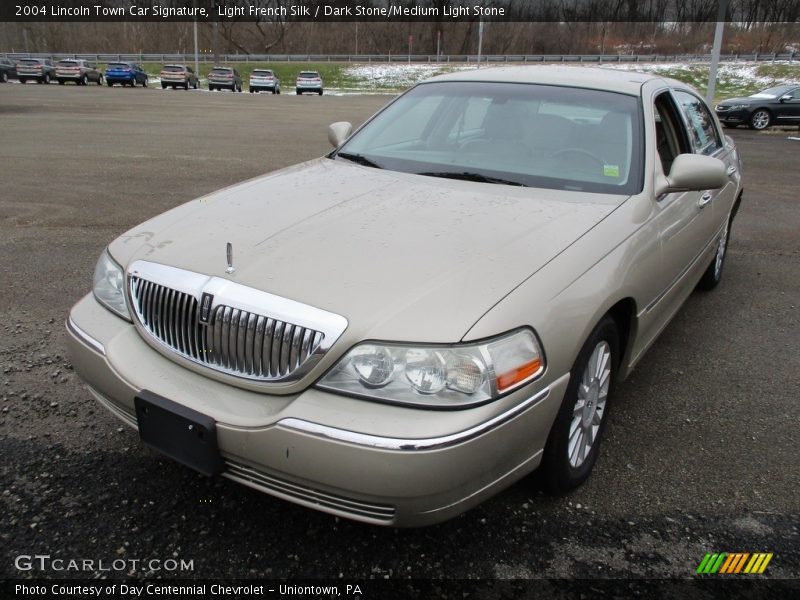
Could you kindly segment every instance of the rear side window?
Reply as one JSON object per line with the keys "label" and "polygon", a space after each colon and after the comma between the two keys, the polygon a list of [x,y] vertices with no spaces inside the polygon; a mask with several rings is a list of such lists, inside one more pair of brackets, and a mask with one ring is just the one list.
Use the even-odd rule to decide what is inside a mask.
{"label": "rear side window", "polygon": [[709,110],[701,99],[687,92],[676,89],[675,93],[688,123],[688,130],[694,152],[707,155],[712,155],[722,147],[721,139]]}

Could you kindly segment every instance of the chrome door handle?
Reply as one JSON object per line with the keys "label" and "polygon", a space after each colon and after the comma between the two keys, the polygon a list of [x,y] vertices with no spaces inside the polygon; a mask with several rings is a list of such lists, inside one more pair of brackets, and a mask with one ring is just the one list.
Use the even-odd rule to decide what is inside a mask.
{"label": "chrome door handle", "polygon": [[736,166],[729,166],[726,172],[728,176],[733,176],[737,171],[737,170]]}
{"label": "chrome door handle", "polygon": [[705,192],[701,197],[698,203],[699,208],[703,208],[710,203],[713,198],[712,194],[709,192]]}

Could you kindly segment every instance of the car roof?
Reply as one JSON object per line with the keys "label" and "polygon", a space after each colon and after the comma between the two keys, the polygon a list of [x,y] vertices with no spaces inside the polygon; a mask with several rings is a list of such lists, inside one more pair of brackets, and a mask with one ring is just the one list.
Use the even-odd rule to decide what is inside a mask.
{"label": "car roof", "polygon": [[638,96],[644,83],[650,80],[662,80],[676,86],[687,87],[680,82],[655,75],[611,68],[574,66],[558,66],[543,65],[539,66],[522,66],[485,68],[452,72],[434,77],[426,81],[508,82],[566,86],[571,87],[579,87],[624,93]]}

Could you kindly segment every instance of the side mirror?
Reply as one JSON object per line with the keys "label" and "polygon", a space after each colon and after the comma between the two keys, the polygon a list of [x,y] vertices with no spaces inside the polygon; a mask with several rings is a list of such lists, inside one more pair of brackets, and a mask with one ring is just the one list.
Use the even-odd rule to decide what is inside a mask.
{"label": "side mirror", "polygon": [[790,94],[786,94],[781,97],[780,96],[779,102],[782,103],[789,101],[793,99],[793,96]]}
{"label": "side mirror", "polygon": [[665,193],[687,191],[698,191],[722,188],[728,181],[725,165],[721,160],[709,156],[690,154],[680,154],[674,160],[669,174],[658,183],[656,191],[657,197]]}
{"label": "side mirror", "polygon": [[352,131],[352,124],[349,122],[335,122],[328,127],[328,139],[330,143],[334,148],[338,148],[349,136]]}

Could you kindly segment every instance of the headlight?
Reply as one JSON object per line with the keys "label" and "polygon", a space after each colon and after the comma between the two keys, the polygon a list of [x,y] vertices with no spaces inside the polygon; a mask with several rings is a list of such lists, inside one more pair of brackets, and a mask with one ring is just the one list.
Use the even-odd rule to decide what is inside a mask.
{"label": "headlight", "polygon": [[539,377],[544,372],[544,356],[535,334],[530,329],[521,329],[481,343],[443,346],[429,345],[414,346],[380,342],[362,343],[351,349],[317,385],[329,391],[400,404],[428,406],[435,408],[462,408],[491,401]]}
{"label": "headlight", "polygon": [[749,105],[745,104],[738,104],[734,105],[730,105],[729,110],[734,110],[745,109],[749,107]]}
{"label": "headlight", "polygon": [[122,267],[114,261],[106,249],[101,255],[95,268],[93,279],[93,292],[96,299],[104,306],[119,316],[127,320],[131,320],[125,297],[124,286],[125,277]]}

